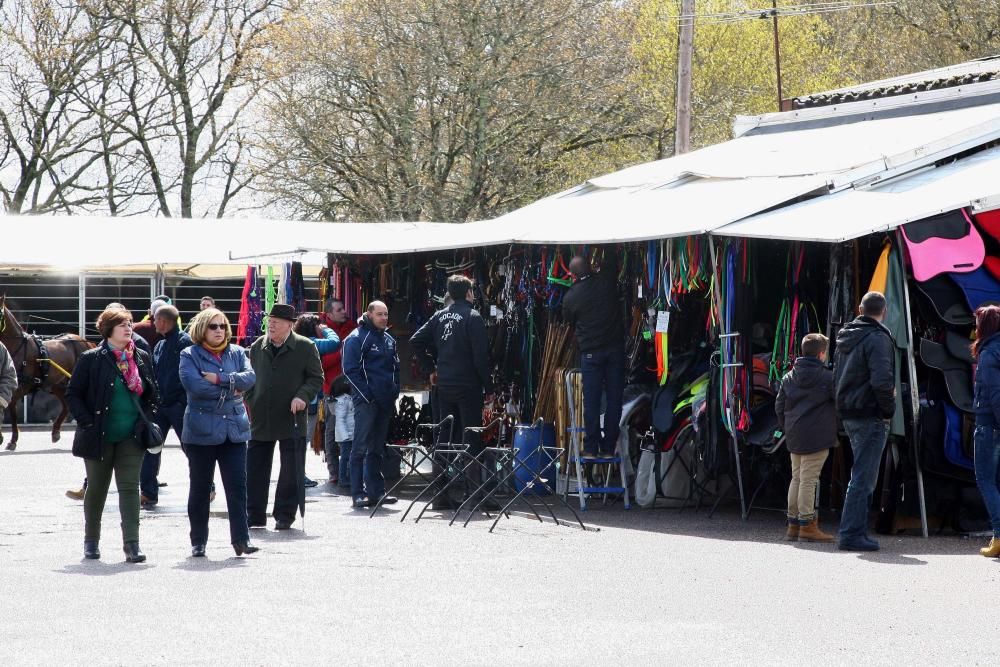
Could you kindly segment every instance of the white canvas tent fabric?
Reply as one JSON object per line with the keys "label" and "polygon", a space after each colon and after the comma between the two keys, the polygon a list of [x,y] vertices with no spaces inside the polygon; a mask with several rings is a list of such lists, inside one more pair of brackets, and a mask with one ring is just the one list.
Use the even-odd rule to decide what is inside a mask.
{"label": "white canvas tent fabric", "polygon": [[996,208],[1000,197],[1000,148],[992,148],[941,167],[925,169],[872,187],[846,190],[747,218],[715,230],[716,235],[804,241],[839,242],[894,229],[902,224],[963,207]]}
{"label": "white canvas tent fabric", "polygon": [[154,273],[158,268],[167,273],[181,273],[202,277],[242,276],[248,264],[280,263],[294,260],[315,268],[325,265],[327,252],[347,254],[388,254],[509,243],[511,238],[501,233],[504,228],[486,223],[456,225],[441,223],[335,223],[279,221],[256,218],[205,220],[150,218],[119,218],[92,216],[24,216],[0,218],[6,233],[0,252],[0,270],[31,268],[69,272],[86,271]]}
{"label": "white canvas tent fabric", "polygon": [[[701,234],[707,232],[785,238],[793,234],[819,238],[851,238],[892,224],[888,210],[901,210],[890,195],[892,184],[868,191],[857,190],[819,197],[811,206],[843,206],[842,214],[823,213],[839,227],[802,218],[800,205],[786,212],[779,207],[802,197],[836,191],[868,180],[897,175],[1000,138],[1000,103],[928,113],[815,127],[798,121],[794,112],[779,127],[772,116],[739,138],[684,155],[640,165],[602,176],[493,220],[463,224],[414,222],[368,223],[333,223],[278,221],[255,218],[216,220],[42,216],[0,218],[5,232],[0,251],[0,270],[36,267],[47,270],[156,271],[206,276],[240,276],[248,265],[298,260],[313,268],[325,263],[326,252],[345,254],[395,254],[515,243],[556,244],[627,242]],[[914,215],[927,209],[938,194],[937,208],[962,206],[997,191],[986,173],[993,165],[984,165],[966,175],[948,178],[949,171],[934,171],[946,184],[929,187],[922,198],[910,204]],[[887,214],[872,214],[881,205]],[[744,127],[757,121],[741,119]]]}
{"label": "white canvas tent fabric", "polygon": [[522,208],[493,221],[508,228],[516,241],[530,243],[577,243],[635,241],[699,234],[712,231],[747,216],[779,206],[807,194],[842,187],[910,166],[916,167],[1000,137],[1000,103],[926,114],[842,123],[823,127],[806,127],[790,121],[781,132],[772,128],[676,157],[634,166],[590,181]]}

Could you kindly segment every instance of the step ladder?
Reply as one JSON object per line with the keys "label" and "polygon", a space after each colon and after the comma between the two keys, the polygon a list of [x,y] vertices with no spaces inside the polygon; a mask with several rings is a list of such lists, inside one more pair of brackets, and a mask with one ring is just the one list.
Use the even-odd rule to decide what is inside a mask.
{"label": "step ladder", "polygon": [[[582,372],[578,369],[570,369],[565,374],[566,402],[569,414],[569,459],[563,495],[564,499],[574,492],[579,498],[581,512],[587,510],[587,499],[589,495],[602,495],[605,505],[611,497],[621,495],[624,509],[631,509],[630,501],[620,445],[616,444],[617,450],[613,456],[594,458],[583,458],[583,441],[585,430],[583,426],[582,391]],[[587,465],[604,467],[600,474],[601,484],[597,486],[588,486],[585,469]],[[619,471],[621,486],[612,486],[613,469],[616,465]],[[571,491],[570,486],[571,475],[575,472],[576,488]]]}

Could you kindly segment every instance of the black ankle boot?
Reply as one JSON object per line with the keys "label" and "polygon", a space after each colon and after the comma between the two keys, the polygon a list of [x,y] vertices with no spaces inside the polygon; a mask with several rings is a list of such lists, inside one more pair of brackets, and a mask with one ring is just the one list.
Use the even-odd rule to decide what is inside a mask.
{"label": "black ankle boot", "polygon": [[101,556],[98,545],[98,541],[94,540],[84,540],[84,555],[85,559],[100,559]]}
{"label": "black ankle boot", "polygon": [[126,556],[126,562],[133,563],[141,563],[146,561],[146,555],[140,550],[138,541],[124,542],[123,550]]}
{"label": "black ankle boot", "polygon": [[192,557],[206,557],[206,545],[202,544],[197,544],[192,546]]}
{"label": "black ankle boot", "polygon": [[252,554],[259,551],[259,547],[254,546],[249,541],[239,542],[232,543],[237,556],[241,556],[245,554]]}

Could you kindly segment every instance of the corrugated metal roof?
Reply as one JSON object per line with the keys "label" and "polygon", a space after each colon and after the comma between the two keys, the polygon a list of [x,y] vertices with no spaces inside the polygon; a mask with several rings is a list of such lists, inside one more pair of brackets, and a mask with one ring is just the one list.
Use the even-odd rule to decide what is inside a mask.
{"label": "corrugated metal roof", "polygon": [[792,109],[803,109],[892,97],[992,81],[1000,79],[1000,54],[945,67],[905,75],[901,76],[798,97],[791,99]]}

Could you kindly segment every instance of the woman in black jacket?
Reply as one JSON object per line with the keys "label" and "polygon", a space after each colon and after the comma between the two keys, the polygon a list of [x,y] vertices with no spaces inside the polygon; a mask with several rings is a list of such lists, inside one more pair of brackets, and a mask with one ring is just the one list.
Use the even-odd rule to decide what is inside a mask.
{"label": "woman in black jacket", "polygon": [[84,557],[90,559],[100,558],[99,545],[102,515],[112,475],[116,481],[122,525],[125,556],[128,562],[143,562],[146,558],[138,546],[139,514],[139,475],[148,439],[147,420],[151,422],[158,400],[151,361],[147,353],[137,348],[132,339],[132,314],[123,308],[109,308],[98,317],[97,326],[104,340],[98,347],[83,354],[76,365],[65,396],[77,425],[72,454],[85,459],[88,481],[84,502],[85,524]]}

